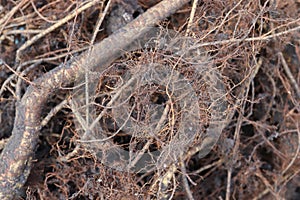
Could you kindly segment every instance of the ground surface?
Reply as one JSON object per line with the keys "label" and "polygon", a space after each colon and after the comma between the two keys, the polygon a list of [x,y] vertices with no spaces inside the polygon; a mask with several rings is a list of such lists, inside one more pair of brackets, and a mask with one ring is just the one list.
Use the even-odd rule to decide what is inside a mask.
{"label": "ground surface", "polygon": [[[160,149],[178,135],[183,106],[175,97],[166,120],[174,123],[164,122],[158,136],[150,140],[151,136],[145,137],[147,130],[156,130],[152,124],[146,123],[147,116],[153,120],[158,118],[150,111],[158,108],[160,117],[172,98],[172,89],[168,90],[166,86],[158,82],[141,85],[134,91],[124,90],[128,93],[132,93],[127,107],[123,106],[121,111],[113,108],[108,110],[98,124],[107,137],[111,138],[109,145],[82,144],[79,140],[97,139],[95,131],[92,136],[84,138],[76,110],[80,111],[81,106],[70,103],[69,99],[77,95],[73,90],[78,84],[70,85],[49,97],[47,102],[41,109],[43,119],[50,111],[64,100],[68,100],[46,122],[41,131],[31,173],[19,196],[24,199],[160,199],[165,195],[173,199],[225,199],[300,199],[300,48],[300,2],[296,0],[279,1],[267,0],[235,1],[229,0],[215,1],[205,0],[198,3],[195,14],[191,14],[192,2],[159,24],[159,30],[175,30],[175,39],[186,38],[188,47],[194,47],[200,51],[190,51],[186,58],[174,54],[178,46],[165,45],[126,53],[104,72],[99,75],[94,93],[93,108],[96,115],[100,114],[108,104],[120,83],[126,79],[127,73],[136,74],[149,64],[172,65],[188,81],[199,98],[194,103],[201,111],[201,119],[195,122],[200,127],[195,138],[177,163],[175,170],[171,173],[172,164],[167,165],[165,169],[151,169],[138,173],[119,171],[106,164],[104,153],[112,153],[109,149],[117,146],[127,151],[131,149],[138,152],[150,141],[147,151],[152,152]],[[15,113],[15,104],[34,80],[87,49],[90,45],[93,35],[97,43],[159,2],[154,0],[140,1],[138,5],[130,0],[102,1],[77,14],[42,37],[20,53],[17,60],[17,51],[29,40],[82,7],[85,1],[41,0],[28,0],[14,1],[0,0],[0,138],[3,145],[12,132]],[[196,153],[189,155],[190,149],[201,144],[212,115],[205,100],[209,86],[202,81],[204,71],[213,69],[220,71],[220,80],[224,83],[228,105],[226,112],[232,114],[217,143],[207,156],[202,158]],[[121,115],[131,109],[129,118],[147,124],[146,129],[142,131],[133,126],[114,135],[120,127],[119,121],[126,122],[127,116]],[[192,67],[194,63],[202,63],[200,76]],[[97,22],[104,16],[98,34],[95,30]],[[160,70],[148,72],[148,67],[144,74],[154,74]],[[169,182],[165,184],[163,179],[169,174]],[[125,98],[115,101],[121,105]],[[188,24],[190,17],[194,17],[192,23]]]}

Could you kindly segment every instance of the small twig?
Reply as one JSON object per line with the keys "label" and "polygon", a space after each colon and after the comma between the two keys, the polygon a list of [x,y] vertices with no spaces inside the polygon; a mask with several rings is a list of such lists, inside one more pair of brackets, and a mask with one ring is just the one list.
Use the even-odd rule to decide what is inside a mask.
{"label": "small twig", "polygon": [[[18,86],[20,89],[21,80],[23,80],[19,77],[24,77],[28,72],[40,64],[40,63],[50,61],[57,60],[60,58],[66,57],[66,56],[71,54],[72,55],[76,53],[79,53],[89,48],[88,46],[77,50],[71,51],[73,52],[68,52],[60,54],[54,57],[37,59],[33,60],[30,60],[20,64],[15,71],[18,73],[18,74],[14,73],[9,76],[3,83],[1,86],[0,91],[0,97],[7,87],[8,83],[9,83],[16,77],[17,77],[16,94],[17,98],[22,96],[21,95],[20,91],[18,91]],[[28,67],[23,71],[21,73],[22,68],[27,65],[32,65]],[[0,63],[4,61],[0,60]],[[19,74],[20,72],[20,76],[17,75]]]}
{"label": "small twig", "polygon": [[58,22],[46,29],[42,32],[34,36],[34,37],[27,41],[17,50],[16,59],[19,60],[21,52],[34,43],[39,39],[43,37],[47,34],[53,31],[67,22],[76,16],[80,13],[89,8],[93,6],[100,1],[98,0],[93,0],[93,1],[86,4],[81,7],[82,8],[77,9],[67,16],[60,20]]}
{"label": "small twig", "polygon": [[236,10],[236,7],[240,5],[243,0],[240,0],[231,10],[230,9],[222,20],[220,24],[220,25],[217,26],[213,28],[200,39],[201,40],[205,38],[210,34],[213,32],[214,32],[218,33],[220,28],[226,23],[226,21],[230,14],[231,13],[235,10]]}
{"label": "small twig", "polygon": [[[86,123],[88,130],[85,130],[85,131],[84,135],[88,135],[88,133],[90,130],[89,125],[90,121],[89,100],[89,78],[90,80],[89,73],[89,69],[87,68],[85,68],[85,98],[86,108],[85,112],[86,118]],[[90,54],[92,49],[97,35],[101,25],[108,10],[110,6],[111,0],[109,0],[105,8],[104,13],[99,13],[99,15],[97,23],[94,29],[94,30],[90,45],[91,45],[88,51],[88,54]]]}
{"label": "small twig", "polygon": [[187,37],[191,31],[191,29],[193,22],[197,6],[198,2],[198,0],[194,0],[193,3],[191,11],[189,20],[187,26],[187,28],[185,36]]}
{"label": "small twig", "polygon": [[[24,77],[28,72],[37,66],[42,62],[40,61],[38,61],[34,63],[19,74],[19,72],[21,69],[20,65],[15,72],[6,79],[3,83],[0,89],[0,97],[2,94],[8,86],[7,86],[16,76],[17,78],[17,82],[15,87],[16,87],[15,91],[15,95],[18,101],[19,100],[21,99],[21,84],[22,80],[25,80],[27,82],[29,81],[24,78]],[[5,66],[9,66],[3,63],[1,64],[4,64]],[[3,62],[1,59],[0,62]]]}
{"label": "small twig", "polygon": [[[28,67],[23,71],[21,72],[20,76],[17,76],[17,77],[16,90],[15,88],[16,92],[17,100],[20,100],[21,98],[21,84],[23,79],[26,74],[34,68],[38,66],[38,65],[42,63],[40,62],[36,62],[34,63]],[[18,71],[21,68],[17,68],[17,73]]]}
{"label": "small twig", "polygon": [[[87,137],[89,132],[89,131],[93,130],[90,128],[85,130],[85,133],[82,135],[80,140],[76,140],[79,142],[84,143],[103,142],[104,142],[111,139],[117,135],[124,127],[131,116],[132,110],[133,112],[134,107],[133,107],[130,113],[125,121],[119,128],[119,129],[110,136],[103,139],[90,139],[86,140]],[[78,117],[78,115],[81,115],[77,112],[73,114],[75,115],[75,116],[80,119],[81,118],[82,120],[80,121],[83,121],[82,116]],[[74,105],[72,109],[75,109]],[[104,112],[103,110],[102,114]]]}
{"label": "small twig", "polygon": [[0,25],[2,25],[2,27],[0,27],[0,35],[1,35],[3,30],[11,17],[25,4],[30,0],[21,0],[21,1],[18,5],[14,6],[12,10],[0,20]]}
{"label": "small twig", "polygon": [[266,41],[273,38],[282,36],[288,34],[292,32],[296,32],[296,31],[300,30],[300,26],[296,26],[296,27],[289,29],[285,31],[279,32],[275,34],[269,33],[267,33],[261,36],[256,37],[244,38],[239,39],[235,38],[230,39],[226,40],[222,40],[210,42],[206,42],[194,45],[190,50],[198,49],[198,48],[207,46],[222,45],[230,43],[250,42],[257,41]]}
{"label": "small twig", "polygon": [[45,17],[39,12],[34,3],[33,0],[30,0],[30,2],[35,12],[40,18],[49,23],[56,23],[56,21],[50,20]]}
{"label": "small twig", "polygon": [[170,196],[169,194],[169,199],[167,200],[170,200],[175,199],[173,198],[176,191],[177,186],[176,183],[176,178],[174,173],[173,175],[173,188],[171,194]]}
{"label": "small twig", "polygon": [[175,164],[172,164],[164,175],[160,178],[159,179],[159,188],[158,192],[157,197],[159,200],[165,200],[169,199],[169,194],[167,192],[169,184],[172,178],[177,170],[177,168]]}
{"label": "small twig", "polygon": [[[288,182],[294,178],[299,175],[300,171],[299,167],[296,171],[290,174],[283,177],[277,184],[277,186],[280,185],[287,185]],[[273,192],[272,191],[268,186],[267,188],[254,198],[252,199],[255,200],[264,199],[264,196],[268,194],[269,192]],[[281,188],[286,188],[284,187],[283,187]],[[281,190],[277,191],[280,192],[280,191]]]}
{"label": "small twig", "polygon": [[23,29],[18,29],[16,30],[7,30],[9,31],[4,30],[3,32],[3,36],[11,35],[20,34],[38,34],[44,30],[33,29],[29,29],[21,30]]}
{"label": "small twig", "polygon": [[225,200],[230,200],[230,195],[231,191],[230,193],[231,188],[231,184],[232,172],[232,167],[231,165],[227,171],[227,182],[226,191],[226,195]]}
{"label": "small twig", "polygon": [[221,165],[224,161],[225,160],[221,159],[219,160],[214,162],[210,164],[200,168],[200,169],[197,170],[192,172],[192,174],[198,174],[210,168]]}
{"label": "small twig", "polygon": [[190,189],[189,184],[186,177],[187,175],[188,177],[185,166],[183,161],[181,160],[180,164],[180,168],[182,173],[182,179],[184,187],[185,190],[189,200],[194,200],[194,198]]}
{"label": "small twig", "polygon": [[23,77],[20,73],[16,71],[8,65],[1,59],[0,58],[0,63],[1,63],[11,71],[17,76],[19,77],[25,81],[31,84],[34,84],[31,82],[27,79]]}
{"label": "small twig", "polygon": [[[107,111],[113,104],[121,94],[123,90],[131,84],[135,79],[135,77],[133,77],[122,86],[120,88],[108,103],[105,107],[103,111],[102,111],[92,123],[89,128],[91,130],[93,129],[104,115]],[[118,106],[120,106],[119,104]]]}
{"label": "small twig", "polygon": [[[37,57],[37,59],[25,61],[26,62],[20,63],[20,64],[17,69],[16,71],[18,72],[22,69],[19,68],[25,67],[24,66],[32,64],[38,62],[44,62],[58,60],[59,58],[63,58],[69,55],[72,55],[80,53],[88,49],[89,48],[91,48],[88,46],[86,46],[79,49],[75,50],[74,50],[70,52],[69,51],[64,53],[59,53],[59,55],[53,57],[45,58],[40,58],[46,55],[45,54]],[[48,54],[47,52],[46,56]]]}
{"label": "small twig", "polygon": [[229,168],[227,171],[227,178],[226,195],[226,200],[230,200],[231,190],[231,182],[233,165],[235,164],[237,158],[239,145],[240,145],[240,131],[243,120],[243,113],[245,106],[245,98],[243,101],[243,106],[242,106],[240,115],[238,118],[238,119],[234,135],[234,139],[235,143],[232,154],[232,157],[229,162]]}
{"label": "small twig", "polygon": [[[258,178],[262,179],[261,180],[264,184],[268,190],[268,192],[270,192],[275,198],[277,195],[277,191],[275,191],[275,187],[276,188],[278,187],[274,184],[272,185],[268,179],[264,176],[263,175],[260,169],[257,169],[257,173],[256,171],[255,174]],[[276,199],[280,199],[282,198],[278,198]]]}
{"label": "small twig", "polygon": [[7,79],[6,77],[6,79],[2,84],[0,90],[0,96],[2,96],[2,93],[9,87],[7,85],[12,81],[15,76],[15,74],[10,75]]}
{"label": "small twig", "polygon": [[103,12],[104,13],[99,13],[99,15],[98,20],[94,29],[94,31],[91,41],[91,45],[93,45],[95,41],[97,34],[99,31],[100,27],[102,24],[104,19],[107,14],[109,7],[110,9],[111,0],[109,0],[107,3],[107,4]]}
{"label": "small twig", "polygon": [[154,138],[152,138],[148,139],[147,143],[145,144],[143,148],[138,154],[132,162],[130,162],[128,169],[129,167],[129,169],[135,165],[141,158],[143,155],[149,148],[154,139],[155,137],[159,142],[159,139],[156,135],[161,128],[162,125],[166,118],[170,108],[169,109],[169,104],[167,104],[161,117],[155,128],[154,133],[151,134]]}
{"label": "small twig", "polygon": [[[237,101],[239,103],[236,105],[240,105],[241,107],[238,119],[237,120],[234,136],[235,145],[234,146],[232,152],[232,158],[229,164],[229,168],[227,171],[227,181],[226,194],[226,198],[224,199],[228,200],[230,199],[231,191],[231,182],[233,166],[235,163],[238,155],[238,151],[240,143],[240,132],[243,120],[244,117],[243,117],[245,109],[246,103],[246,99],[249,93],[251,83],[254,79],[258,72],[262,64],[262,59],[260,59],[253,68],[249,76],[247,81],[245,83],[244,87],[241,92]],[[256,61],[255,57],[254,60]]]}
{"label": "small twig", "polygon": [[52,117],[56,115],[61,109],[67,107],[67,105],[68,101],[66,99],[64,100],[53,108],[51,110],[47,115],[42,121],[41,123],[41,127],[43,127],[50,121]]}
{"label": "small twig", "polygon": [[300,128],[298,122],[297,124],[297,130],[298,142],[296,151],[294,156],[286,168],[282,171],[282,175],[286,173],[295,162],[299,155],[300,149]]}
{"label": "small twig", "polygon": [[71,99],[70,98],[69,102],[71,109],[73,113],[80,125],[83,129],[85,132],[85,134],[81,137],[85,137],[86,134],[87,136],[88,129],[89,129],[87,124],[85,120],[84,120],[82,116],[78,110],[78,106],[76,105],[75,104],[73,100]]}
{"label": "small twig", "polygon": [[141,158],[144,154],[149,148],[154,139],[152,138],[150,138],[144,146],[142,150],[140,150],[138,154],[136,156],[133,161],[130,161],[128,165],[128,169],[130,169],[136,165],[136,164]]}
{"label": "small twig", "polygon": [[292,85],[294,88],[296,92],[297,98],[300,99],[300,89],[297,83],[297,82],[293,76],[283,55],[281,51],[279,54],[278,54],[280,58],[284,69],[287,75],[290,80]]}
{"label": "small twig", "polygon": [[258,132],[262,137],[265,142],[263,143],[265,143],[271,147],[274,151],[274,153],[278,156],[283,160],[287,160],[287,156],[276,148],[269,139],[269,138],[266,137],[264,131],[263,131],[258,128],[256,129]]}

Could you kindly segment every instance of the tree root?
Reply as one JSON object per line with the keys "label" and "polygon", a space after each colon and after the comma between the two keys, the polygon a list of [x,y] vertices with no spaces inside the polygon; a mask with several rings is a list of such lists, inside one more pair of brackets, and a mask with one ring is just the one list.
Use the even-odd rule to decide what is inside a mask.
{"label": "tree root", "polygon": [[30,172],[32,160],[37,145],[39,133],[41,126],[41,109],[45,103],[50,94],[59,92],[60,88],[68,85],[84,75],[86,68],[93,71],[99,71],[103,69],[113,62],[118,57],[122,54],[122,49],[126,49],[129,45],[148,31],[150,26],[154,26],[160,21],[164,19],[190,1],[188,0],[164,0],[115,33],[94,46],[91,50],[87,51],[77,58],[74,58],[65,64],[63,64],[39,78],[31,85],[28,88],[22,99],[16,104],[16,115],[12,134],[0,157],[0,199],[12,199],[15,195],[25,183]]}

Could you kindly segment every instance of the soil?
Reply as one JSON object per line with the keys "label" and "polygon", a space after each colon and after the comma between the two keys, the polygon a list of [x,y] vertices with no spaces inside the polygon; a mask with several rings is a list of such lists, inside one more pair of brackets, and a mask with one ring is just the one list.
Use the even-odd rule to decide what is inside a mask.
{"label": "soil", "polygon": [[[215,1],[205,0],[198,3],[192,23],[188,23],[192,13],[193,3],[192,1],[156,26],[163,30],[175,31],[175,38],[186,39],[188,47],[199,49],[178,56],[178,46],[165,42],[162,48],[158,45],[125,53],[103,72],[96,74],[93,104],[93,111],[96,116],[103,112],[114,94],[128,72],[135,74],[142,70],[141,65],[158,64],[172,66],[188,81],[199,98],[194,104],[198,106],[201,117],[195,138],[176,160],[176,170],[171,173],[172,163],[165,164],[164,168],[139,171],[122,171],[105,163],[116,147],[125,150],[141,151],[150,140],[147,151],[152,152],[161,149],[179,134],[181,118],[177,116],[184,112],[183,105],[173,97],[172,90],[161,83],[148,83],[133,91],[128,108],[119,101],[123,111],[132,109],[130,115],[131,121],[138,121],[146,124],[147,114],[157,107],[166,108],[169,101],[175,100],[170,104],[174,119],[173,124],[166,122],[160,134],[154,137],[136,128],[129,134],[118,130],[122,126],[115,121],[114,110],[109,108],[98,124],[99,130],[86,138],[78,116],[85,104],[74,106],[69,100],[74,99],[77,83],[70,85],[51,95],[44,106],[40,109],[42,120],[49,116],[40,132],[38,143],[29,177],[15,199],[193,199],[264,199],[284,199],[293,200],[300,199],[300,34],[299,30],[300,4],[298,0],[275,1],[269,0],[235,1],[231,0]],[[10,1],[0,0],[0,139],[4,146],[14,127],[16,104],[26,91],[29,85],[33,85],[38,78],[89,48],[98,21],[103,17],[103,21],[95,37],[95,42],[99,42],[145,12],[160,1],[113,0],[107,10],[108,1],[101,0],[42,37],[19,54],[17,59],[17,51],[29,40],[81,7],[85,1],[57,0]],[[206,104],[209,85],[202,82],[205,72],[215,68],[221,75],[220,79],[224,84],[228,106],[226,113],[232,113],[216,144],[204,157],[192,150],[200,146],[208,132],[208,125],[212,115],[209,109],[211,102]],[[103,138],[98,135],[103,131],[109,142],[98,145],[81,141]],[[201,64],[201,74],[193,68],[193,63]],[[53,109],[65,100],[64,104],[56,110]],[[163,110],[158,114],[162,116]]]}

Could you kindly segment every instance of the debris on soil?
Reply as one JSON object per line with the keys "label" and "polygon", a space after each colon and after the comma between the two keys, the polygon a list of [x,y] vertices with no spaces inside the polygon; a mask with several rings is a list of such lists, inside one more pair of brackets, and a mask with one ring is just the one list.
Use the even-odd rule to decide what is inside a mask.
{"label": "debris on soil", "polygon": [[[43,124],[29,177],[19,194],[19,199],[166,199],[300,199],[300,48],[300,2],[295,0],[278,1],[268,0],[236,1],[229,0],[217,1],[202,0],[195,4],[191,2],[156,26],[163,33],[145,44],[146,48],[140,48],[125,53],[102,73],[90,72],[94,78],[89,83],[94,85],[90,102],[94,119],[84,114],[89,106],[86,101],[78,103],[74,100],[80,91],[85,99],[82,85],[75,83],[50,96],[41,111]],[[90,1],[52,0],[12,1],[1,0],[0,8],[0,143],[11,135],[14,124],[16,105],[30,85],[39,77],[90,48],[96,25],[103,20],[94,40],[99,42],[145,12],[160,1],[156,0],[139,1],[135,0],[120,0],[108,1],[100,0],[42,37],[17,55],[17,52],[26,42],[88,3]],[[209,122],[213,117],[212,106],[215,102],[209,102],[211,84],[203,77],[214,70],[220,72],[219,81],[224,83],[224,96],[228,102],[225,112],[228,118],[218,122],[227,124],[204,157],[197,149],[204,144],[209,133]],[[128,157],[144,151],[148,156],[161,149],[161,158],[170,158],[173,152],[163,152],[167,145],[176,146],[183,151],[171,162],[154,165],[143,160],[143,169],[135,171],[120,171],[121,164],[115,162],[112,168],[105,161],[112,162],[114,155],[120,155],[120,150],[129,152]],[[199,125],[192,141],[185,146],[187,138],[181,139],[180,143],[173,142],[180,134],[182,117],[188,108],[197,108],[200,118],[189,118]],[[152,70],[157,66],[168,66],[182,77],[171,83],[158,82],[158,70]],[[192,106],[184,105],[181,100],[194,95],[187,88],[185,95],[175,95],[178,85],[186,80],[197,97]],[[129,98],[115,99],[118,105],[111,103],[120,88],[129,81],[136,88],[122,91],[131,92]],[[103,113],[96,126],[98,130],[89,135],[84,122],[93,123]],[[154,117],[153,110],[158,108],[160,120]],[[159,130],[159,134],[151,134],[149,130]],[[146,66],[150,67],[143,74],[139,74]],[[171,78],[175,73],[170,73],[164,78]],[[145,82],[134,82],[138,77]],[[122,105],[121,113],[115,110]],[[140,124],[132,129],[134,123]]]}

